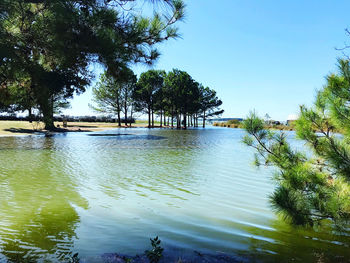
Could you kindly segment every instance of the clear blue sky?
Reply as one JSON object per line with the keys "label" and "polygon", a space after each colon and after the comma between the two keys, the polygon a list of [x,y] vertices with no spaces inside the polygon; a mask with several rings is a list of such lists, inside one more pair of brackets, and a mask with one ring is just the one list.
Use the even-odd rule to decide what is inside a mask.
{"label": "clear blue sky", "polygon": [[[219,96],[223,101],[224,117],[245,117],[249,111],[255,109],[262,115],[268,114],[275,120],[286,120],[289,114],[297,113],[300,104],[311,105],[316,90],[321,88],[325,82],[325,76],[329,73],[336,70],[336,58],[342,55],[340,51],[335,50],[336,47],[343,47],[345,42],[350,43],[350,37],[346,36],[344,29],[350,26],[349,12],[350,8],[350,1],[309,1],[296,0],[292,1],[252,0],[195,0],[186,2],[187,6],[186,18],[184,22],[178,24],[182,38],[177,40],[172,40],[158,47],[163,54],[153,68],[169,71],[174,68],[185,70],[197,81],[216,90]],[[85,94],[75,97],[72,102],[72,107],[67,113],[75,115],[95,114],[87,107],[91,100],[91,87]],[[137,66],[134,71],[139,74],[149,68],[145,66]]]}

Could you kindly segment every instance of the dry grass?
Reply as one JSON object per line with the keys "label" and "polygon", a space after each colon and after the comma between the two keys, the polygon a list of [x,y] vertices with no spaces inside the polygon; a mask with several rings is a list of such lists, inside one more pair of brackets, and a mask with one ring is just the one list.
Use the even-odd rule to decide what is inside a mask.
{"label": "dry grass", "polygon": [[30,134],[36,131],[37,130],[42,130],[44,126],[43,125],[42,123],[38,123],[36,122],[30,123],[26,121],[0,121],[0,135],[25,135]]}
{"label": "dry grass", "polygon": [[[0,136],[6,136],[27,135],[32,134],[36,132],[43,132],[44,124],[41,122],[36,122],[30,123],[27,121],[0,121]],[[68,122],[66,130],[69,131],[86,131],[84,132],[93,131],[99,131],[114,128],[118,128],[117,123],[92,122]],[[147,123],[142,121],[137,121],[137,123],[132,125],[132,127],[147,127]],[[63,128],[63,122],[55,122],[55,126],[58,127]],[[120,126],[123,128],[124,126]]]}

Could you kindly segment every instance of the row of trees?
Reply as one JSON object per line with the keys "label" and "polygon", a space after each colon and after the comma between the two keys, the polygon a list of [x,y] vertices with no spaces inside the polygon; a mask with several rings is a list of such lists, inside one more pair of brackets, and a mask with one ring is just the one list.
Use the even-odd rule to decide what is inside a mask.
{"label": "row of trees", "polygon": [[155,114],[159,117],[161,127],[163,125],[174,126],[174,120],[177,128],[192,126],[198,127],[198,118],[203,119],[203,128],[207,118],[224,113],[220,108],[222,102],[217,96],[215,91],[198,83],[187,73],[181,70],[175,69],[167,73],[162,70],[150,70],[141,74],[138,80],[136,76],[131,70],[126,68],[118,79],[106,72],[101,76],[100,80],[93,89],[94,101],[96,106],[92,106],[95,110],[100,112],[116,114],[120,126],[121,124],[121,113],[124,114],[125,125],[128,125],[128,119],[132,119],[134,112],[141,112],[148,115],[148,127],[154,127]]}
{"label": "row of trees", "polygon": [[117,79],[123,75],[124,69],[134,63],[140,63],[152,64],[158,57],[157,44],[178,36],[177,28],[173,25],[184,17],[184,3],[180,0],[166,0],[148,1],[151,5],[156,4],[154,16],[150,17],[144,17],[139,14],[140,7],[145,4],[143,0],[136,1],[112,0],[105,1],[97,0],[53,0],[49,1],[41,0],[0,0],[0,109],[7,111],[10,107],[14,110],[28,110],[31,114],[33,107],[41,111],[46,129],[54,129],[53,116],[55,108],[66,105],[67,101],[76,93],[82,93],[89,84],[94,74],[91,64],[97,63],[103,66],[111,76]]}

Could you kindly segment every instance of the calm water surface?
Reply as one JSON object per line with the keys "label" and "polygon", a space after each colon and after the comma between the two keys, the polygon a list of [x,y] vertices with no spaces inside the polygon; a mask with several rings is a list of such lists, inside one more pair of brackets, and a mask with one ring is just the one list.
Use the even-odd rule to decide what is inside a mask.
{"label": "calm water surface", "polygon": [[[277,261],[315,261],[319,259],[345,261],[350,257],[350,234],[343,233],[297,229],[288,226],[278,219],[269,206],[268,196],[274,189],[271,179],[272,171],[265,168],[258,170],[252,166],[253,151],[240,143],[244,131],[237,129],[210,128],[184,131],[171,130],[125,129],[111,130],[99,133],[111,136],[91,136],[87,133],[74,133],[47,138],[42,136],[14,137],[0,137],[0,260],[67,261],[72,254],[78,252],[80,257],[90,262],[98,261],[102,254],[116,252],[132,255],[140,253],[149,248],[149,238],[159,235],[167,252],[179,256],[198,251],[205,253],[224,253],[251,260],[266,262]],[[295,146],[300,146],[301,142],[295,142]]]}

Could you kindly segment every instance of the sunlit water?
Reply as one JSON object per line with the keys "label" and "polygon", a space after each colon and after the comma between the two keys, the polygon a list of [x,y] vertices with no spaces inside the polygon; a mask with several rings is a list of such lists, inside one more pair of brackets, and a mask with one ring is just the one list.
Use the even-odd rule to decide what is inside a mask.
{"label": "sunlit water", "polygon": [[[32,260],[37,261],[66,261],[76,252],[80,258],[89,262],[98,261],[104,253],[116,252],[129,255],[140,253],[149,248],[149,238],[158,235],[166,252],[177,257],[188,255],[195,251],[212,254],[226,253],[242,260],[270,262],[275,261],[346,261],[350,258],[349,234],[292,228],[279,220],[270,207],[268,197],[274,187],[271,179],[272,171],[265,168],[256,169],[252,166],[253,151],[240,143],[244,132],[238,129],[210,128],[184,131],[155,129],[118,129],[99,133],[112,136],[91,136],[87,133],[75,133],[53,136],[0,137],[0,261]],[[295,146],[300,146],[301,142],[295,142]]]}

